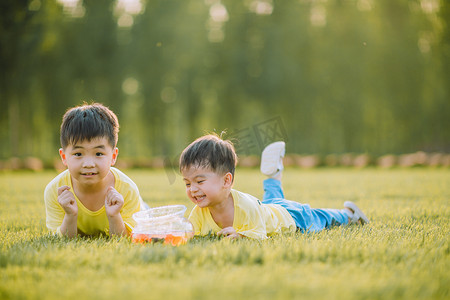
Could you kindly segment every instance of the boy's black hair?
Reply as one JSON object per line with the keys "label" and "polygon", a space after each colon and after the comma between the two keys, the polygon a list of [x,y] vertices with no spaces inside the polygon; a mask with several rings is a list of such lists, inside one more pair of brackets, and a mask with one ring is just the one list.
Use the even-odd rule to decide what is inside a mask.
{"label": "boy's black hair", "polygon": [[79,142],[85,140],[89,141],[94,138],[101,137],[106,137],[110,145],[114,148],[116,147],[118,139],[119,125],[117,117],[109,108],[99,103],[94,103],[90,104],[84,103],[83,105],[71,108],[64,114],[62,121],[60,133],[60,140],[62,148],[65,149],[70,144],[74,145]]}
{"label": "boy's black hair", "polygon": [[210,168],[214,172],[222,175],[230,172],[234,176],[237,160],[237,156],[233,144],[228,140],[224,140],[215,134],[208,134],[197,139],[184,149],[180,157],[180,166],[179,164],[180,171],[182,171],[193,166],[198,167]]}

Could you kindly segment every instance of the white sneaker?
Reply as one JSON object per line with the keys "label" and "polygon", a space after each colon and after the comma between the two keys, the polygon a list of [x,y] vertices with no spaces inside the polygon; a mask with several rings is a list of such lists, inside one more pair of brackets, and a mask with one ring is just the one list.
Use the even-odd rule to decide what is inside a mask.
{"label": "white sneaker", "polygon": [[262,152],[260,169],[263,174],[270,177],[274,177],[284,169],[283,162],[282,160],[285,154],[285,142],[279,141],[268,145]]}
{"label": "white sneaker", "polygon": [[369,219],[366,216],[359,208],[356,204],[350,201],[346,201],[345,203],[344,201],[344,207],[349,209],[354,212],[352,213],[350,213],[349,216],[351,220],[351,223],[355,224],[359,224],[363,225],[367,223],[369,223]]}

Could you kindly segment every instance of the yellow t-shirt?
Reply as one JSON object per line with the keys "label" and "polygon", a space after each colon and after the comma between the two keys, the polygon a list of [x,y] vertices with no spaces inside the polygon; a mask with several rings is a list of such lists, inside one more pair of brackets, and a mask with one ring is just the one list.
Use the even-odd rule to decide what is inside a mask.
{"label": "yellow t-shirt", "polygon": [[[115,183],[114,188],[124,197],[124,204],[120,212],[126,228],[130,232],[136,224],[132,217],[133,213],[138,212],[141,206],[141,200],[138,188],[134,182],[126,175],[118,169],[111,167],[110,169],[115,179]],[[44,197],[46,212],[46,224],[49,229],[56,233],[61,234],[60,227],[63,221],[65,214],[63,209],[58,202],[57,197],[57,191],[58,187],[65,185],[69,186],[73,192],[71,177],[69,171],[65,170],[53,179],[47,186],[44,193]],[[92,211],[86,208],[75,195],[78,208],[78,213],[77,226],[79,234],[93,236],[104,234],[109,235],[109,224],[104,206],[97,211]]]}
{"label": "yellow t-shirt", "polygon": [[[248,194],[240,192],[235,190],[231,190],[231,194],[234,201],[234,214],[233,227],[238,233],[247,237],[262,240],[272,235],[284,232],[294,232],[296,228],[295,222],[286,209],[279,205],[273,204],[263,204],[256,198]],[[214,221],[208,208],[202,208],[195,206],[191,212],[189,218],[194,227],[195,235],[199,235],[204,236],[212,233],[216,234],[222,229]]]}

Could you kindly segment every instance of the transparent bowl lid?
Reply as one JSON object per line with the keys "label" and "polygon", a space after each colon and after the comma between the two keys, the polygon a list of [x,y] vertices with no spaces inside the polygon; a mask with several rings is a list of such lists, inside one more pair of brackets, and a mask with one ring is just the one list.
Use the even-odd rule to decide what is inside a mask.
{"label": "transparent bowl lid", "polygon": [[165,222],[173,218],[183,218],[185,213],[187,209],[185,205],[167,205],[169,206],[164,206],[152,208],[142,211],[137,212],[133,214],[133,219],[138,223],[154,223]]}

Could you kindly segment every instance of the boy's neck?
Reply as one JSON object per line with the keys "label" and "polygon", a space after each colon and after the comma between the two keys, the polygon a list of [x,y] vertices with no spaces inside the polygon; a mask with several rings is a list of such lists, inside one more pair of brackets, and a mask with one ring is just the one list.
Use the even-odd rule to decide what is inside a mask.
{"label": "boy's neck", "polygon": [[104,204],[105,199],[107,190],[109,186],[115,186],[115,180],[114,176],[110,170],[108,174],[101,182],[91,185],[81,184],[78,182],[72,180],[72,185],[74,193],[83,204],[87,208],[92,211],[96,211],[101,208]]}
{"label": "boy's neck", "polygon": [[224,228],[233,226],[234,216],[234,200],[231,193],[229,189],[227,195],[222,202],[216,205],[208,208],[212,217],[215,222],[220,228]]}

